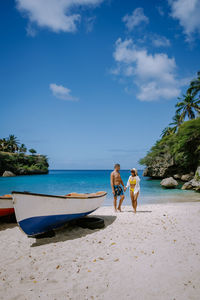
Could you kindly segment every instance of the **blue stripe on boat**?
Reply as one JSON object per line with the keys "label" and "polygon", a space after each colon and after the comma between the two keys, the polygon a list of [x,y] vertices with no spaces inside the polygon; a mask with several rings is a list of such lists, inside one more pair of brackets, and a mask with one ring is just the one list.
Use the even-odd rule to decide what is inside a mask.
{"label": "blue stripe on boat", "polygon": [[63,225],[67,222],[74,219],[79,219],[77,218],[83,217],[93,212],[94,210],[92,211],[83,213],[75,214],[61,215],[41,216],[29,218],[23,220],[19,222],[19,224],[22,229],[27,235],[31,236],[43,233],[62,226]]}

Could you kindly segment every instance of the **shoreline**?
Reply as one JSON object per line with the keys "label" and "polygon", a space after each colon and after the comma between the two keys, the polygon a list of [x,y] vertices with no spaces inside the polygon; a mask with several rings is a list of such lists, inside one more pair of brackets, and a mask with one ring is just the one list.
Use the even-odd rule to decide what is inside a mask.
{"label": "shoreline", "polygon": [[[170,195],[148,195],[150,196],[144,195],[144,196],[140,194],[138,200],[138,205],[140,206],[151,205],[155,205],[177,203],[195,203],[200,202],[200,193],[193,191],[184,191],[185,195],[184,195],[181,190],[180,195],[179,193],[175,193]],[[125,206],[131,206],[131,201],[130,196],[126,194],[124,202],[122,203],[122,207]],[[112,207],[113,205],[113,200],[112,195],[108,195],[107,197],[107,201],[111,202],[108,204],[104,203],[104,206],[108,207]],[[118,201],[119,203],[119,198]]]}
{"label": "shoreline", "polygon": [[137,214],[133,214],[131,206],[125,206],[122,213],[114,213],[112,207],[105,205],[92,214],[104,218],[106,228],[98,230],[92,230],[66,226],[56,231],[55,237],[42,239],[28,238],[20,230],[17,224],[10,224],[0,223],[0,248],[1,254],[0,261],[1,265],[0,282],[0,299],[18,299],[23,300],[28,299],[71,299],[76,300],[97,299],[101,300],[120,299],[149,300],[188,299],[199,300],[200,288],[199,282],[200,274],[200,251],[199,228],[200,202],[177,203],[149,204],[139,205]]}
{"label": "shoreline", "polygon": [[[0,195],[9,194],[13,191],[31,191],[29,192],[57,195],[64,195],[71,192],[86,193],[90,193],[102,190],[108,192],[107,198],[105,201],[105,205],[112,205],[113,201],[113,197],[110,185],[110,171],[86,171],[86,170],[77,172],[76,170],[65,172],[67,171],[51,171],[51,169],[49,174],[39,175],[8,177],[0,177]],[[160,186],[160,181],[143,178],[142,174],[138,174],[141,176],[141,192],[137,203],[153,203],[174,202],[197,201],[200,197],[200,193],[190,190],[181,190],[179,185],[179,189],[165,189]],[[126,191],[124,205],[130,205],[131,203],[129,191]],[[122,171],[122,180],[126,183],[129,173],[126,171]]]}

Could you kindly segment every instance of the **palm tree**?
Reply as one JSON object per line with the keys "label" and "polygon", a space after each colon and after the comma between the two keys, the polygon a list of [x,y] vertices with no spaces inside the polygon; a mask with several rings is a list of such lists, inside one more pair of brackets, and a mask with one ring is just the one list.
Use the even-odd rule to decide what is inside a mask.
{"label": "palm tree", "polygon": [[4,138],[2,139],[0,139],[0,150],[3,151],[7,152],[8,150],[8,143],[6,139]]}
{"label": "palm tree", "polygon": [[17,138],[18,137],[16,137],[13,135],[9,135],[8,139],[7,137],[8,148],[9,152],[15,153],[14,152],[18,151],[19,146],[19,142]]}
{"label": "palm tree", "polygon": [[34,149],[32,147],[29,151],[32,155],[36,154],[38,152]]}
{"label": "palm tree", "polygon": [[173,118],[173,122],[168,125],[170,125],[175,126],[172,128],[174,128],[176,132],[177,130],[183,122],[183,120],[182,115],[181,115],[177,113],[176,113],[174,117]]}
{"label": "palm tree", "polygon": [[[197,74],[197,78],[193,80],[190,82],[190,86],[188,90],[188,92],[194,95],[195,97],[199,92],[200,94],[200,71],[198,71]],[[200,95],[199,93],[199,97],[200,99]]]}
{"label": "palm tree", "polygon": [[182,100],[176,104],[177,109],[176,114],[180,114],[183,121],[186,117],[186,116],[190,119],[194,119],[195,117],[195,112],[200,112],[200,108],[199,103],[200,105],[200,99],[195,99],[193,93],[192,95],[189,91],[186,95],[183,95],[183,99],[179,98],[177,99]]}
{"label": "palm tree", "polygon": [[164,137],[171,135],[175,133],[176,129],[175,127],[168,127],[164,128],[164,130],[162,132],[161,136]]}
{"label": "palm tree", "polygon": [[26,153],[27,152],[27,148],[26,148],[25,144],[21,144],[20,149],[19,147],[19,152],[22,153]]}

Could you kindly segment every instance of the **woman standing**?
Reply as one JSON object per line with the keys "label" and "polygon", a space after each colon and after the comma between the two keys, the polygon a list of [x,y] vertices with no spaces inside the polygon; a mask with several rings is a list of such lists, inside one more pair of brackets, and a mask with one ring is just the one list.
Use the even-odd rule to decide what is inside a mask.
{"label": "woman standing", "polygon": [[135,213],[136,213],[137,207],[137,201],[140,191],[140,179],[138,175],[137,171],[134,167],[132,170],[131,168],[131,174],[128,180],[126,187],[126,190],[129,186],[130,188],[130,195],[132,203],[133,208]]}

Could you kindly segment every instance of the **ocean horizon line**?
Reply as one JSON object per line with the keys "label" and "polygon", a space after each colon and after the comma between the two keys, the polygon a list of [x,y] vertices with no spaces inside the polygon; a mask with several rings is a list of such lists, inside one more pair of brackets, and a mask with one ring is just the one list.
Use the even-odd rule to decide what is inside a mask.
{"label": "ocean horizon line", "polygon": [[[49,169],[49,171],[111,171],[114,169]],[[120,169],[120,171],[130,171],[130,169]],[[139,171],[144,171],[144,169],[136,169]]]}

